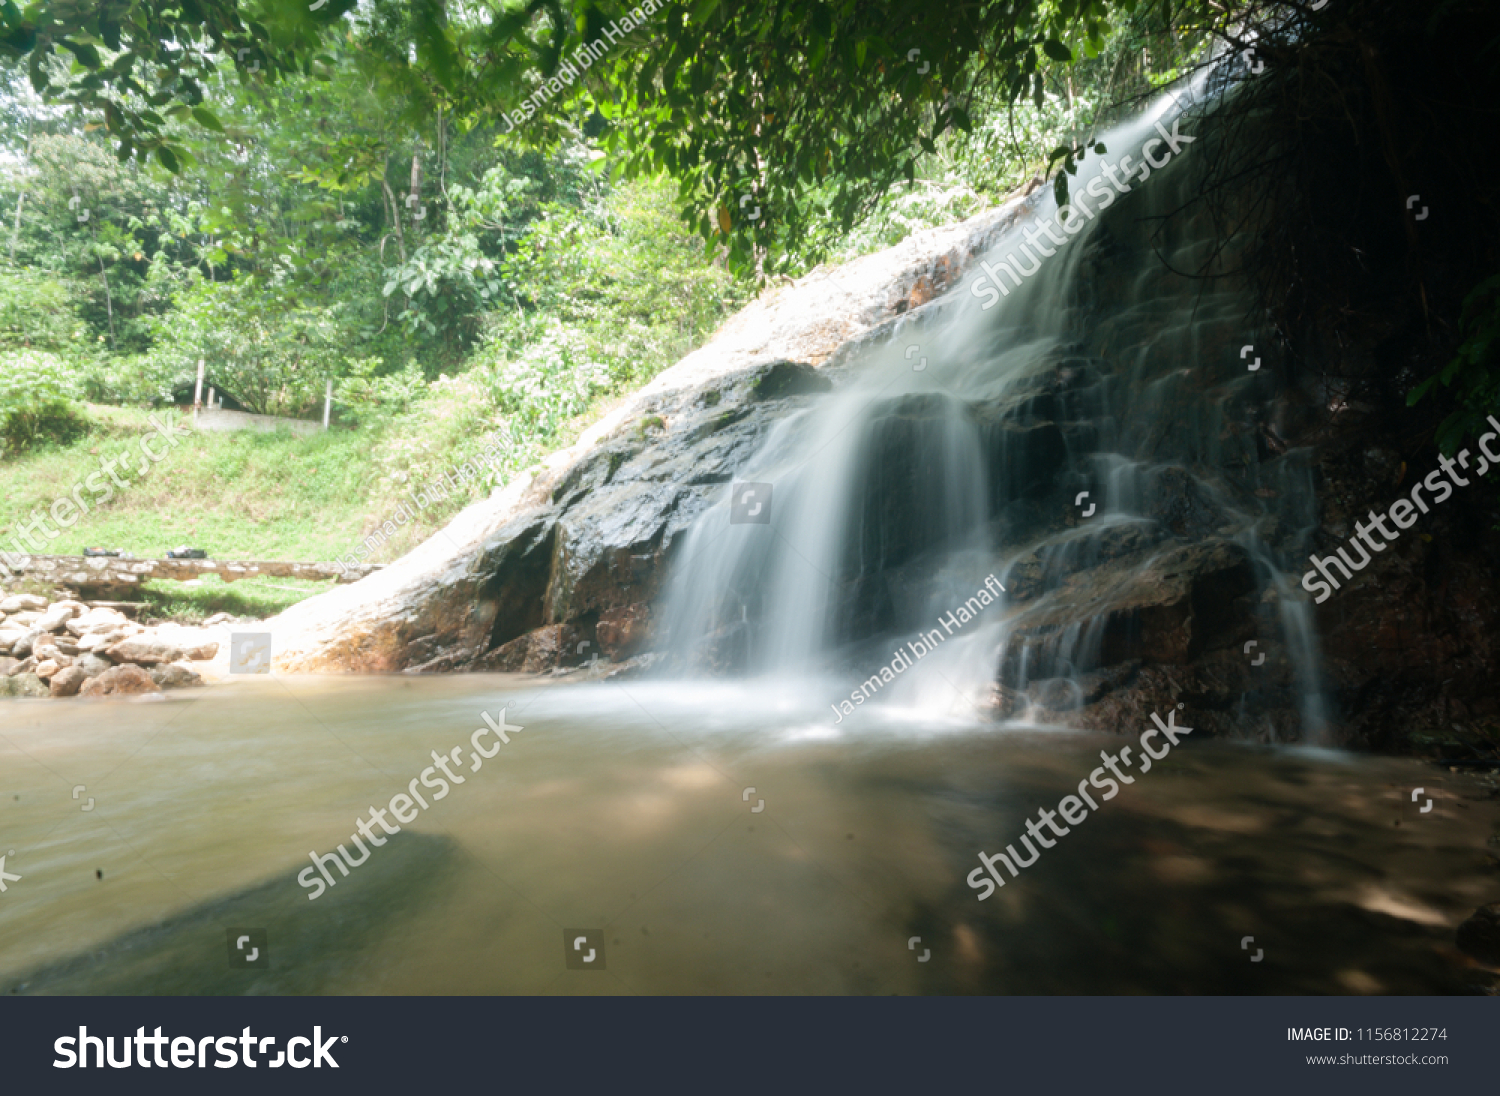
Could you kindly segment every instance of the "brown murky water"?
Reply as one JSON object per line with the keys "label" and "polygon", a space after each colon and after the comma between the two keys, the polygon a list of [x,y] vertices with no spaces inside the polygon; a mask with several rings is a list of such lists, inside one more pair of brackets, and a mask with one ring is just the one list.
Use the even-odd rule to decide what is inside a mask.
{"label": "brown murky water", "polygon": [[[767,686],[643,683],[538,686],[503,678],[285,678],[248,680],[156,703],[7,702],[0,710],[0,838],[7,888],[0,896],[0,991],[24,993],[380,993],[407,994],[672,993],[1462,993],[1491,979],[1453,948],[1453,928],[1478,905],[1500,898],[1500,878],[1485,850],[1500,821],[1492,781],[1404,761],[1189,741],[1093,814],[987,902],[964,883],[979,853],[1017,840],[1027,817],[1052,806],[1126,739],[972,725],[889,709],[837,727],[820,691],[798,700]],[[441,753],[463,744],[463,781],[314,902],[296,879],[316,852],[351,849],[356,818],[400,793]],[[470,734],[501,710],[523,729],[472,772]],[[226,932],[264,929],[269,968],[236,965]],[[602,969],[566,966],[574,930],[585,933]]]}

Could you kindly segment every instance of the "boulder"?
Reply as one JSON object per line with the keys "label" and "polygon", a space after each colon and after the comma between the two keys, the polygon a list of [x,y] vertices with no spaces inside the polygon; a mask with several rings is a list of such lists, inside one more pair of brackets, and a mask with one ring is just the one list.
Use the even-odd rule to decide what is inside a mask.
{"label": "boulder", "polygon": [[8,676],[15,676],[32,672],[35,668],[37,664],[37,660],[33,656],[29,656],[14,664],[9,672]]}
{"label": "boulder", "polygon": [[96,632],[85,634],[78,640],[77,647],[80,652],[86,652],[99,651],[107,648],[128,638],[128,634],[122,630],[104,632]]}
{"label": "boulder", "polygon": [[190,661],[211,661],[216,657],[219,647],[218,642],[208,642],[184,649],[184,657]]}
{"label": "boulder", "polygon": [[502,645],[471,665],[472,669],[486,671],[540,673],[559,668],[588,664],[592,652],[598,651],[587,630],[570,624],[544,626]]}
{"label": "boulder", "polygon": [[183,652],[178,648],[166,643],[155,636],[140,635],[128,638],[106,649],[104,653],[116,663],[133,663],[141,665],[154,665],[179,661],[183,658]]}
{"label": "boulder", "polygon": [[185,664],[179,662],[159,665],[154,667],[149,671],[149,675],[154,682],[163,689],[174,689],[202,685],[204,680],[198,673]]}
{"label": "boulder", "polygon": [[[434,652],[467,647],[477,652],[470,669],[503,669],[518,657],[503,648],[548,625],[576,624],[587,637],[611,613],[612,641],[628,649],[641,618],[630,619],[631,607],[655,601],[678,538],[706,508],[726,502],[728,487],[769,434],[826,394],[859,347],[887,345],[929,309],[936,314],[941,296],[1021,209],[1019,200],[957,226],[915,235],[896,249],[852,261],[836,273],[818,270],[793,286],[764,295],[722,328],[711,342],[665,371],[587,430],[578,443],[461,514],[416,550],[373,576],[300,603],[266,624],[277,636],[277,668],[291,672],[400,670],[430,662]],[[1025,443],[1044,456],[1058,452],[1056,429],[1045,428]],[[520,658],[551,661],[539,636]],[[588,661],[563,645],[558,662],[569,666]]]}
{"label": "boulder", "polygon": [[1059,669],[1078,655],[1069,646],[1081,621],[1087,633],[1097,637],[1097,665],[1106,667],[1138,659],[1146,662],[1184,664],[1214,646],[1234,640],[1252,621],[1247,595],[1254,590],[1254,572],[1244,548],[1228,541],[1206,541],[1195,544],[1154,546],[1075,573],[1057,590],[1036,600],[1019,618],[1014,640],[1008,646],[1002,674],[1006,684],[1014,684],[1023,664],[1028,678],[1052,675],[1051,660],[1056,655]]}
{"label": "boulder", "polygon": [[14,645],[27,635],[27,630],[16,628],[2,628],[0,632],[0,652],[10,653]]}
{"label": "boulder", "polygon": [[0,612],[11,614],[27,611],[45,611],[48,606],[46,599],[34,595],[18,594],[6,598],[0,602]]}
{"label": "boulder", "polygon": [[83,669],[76,665],[63,668],[53,675],[50,681],[50,695],[54,698],[68,697],[75,696],[88,677]]}
{"label": "boulder", "polygon": [[76,665],[83,669],[87,677],[96,677],[113,668],[115,664],[106,658],[97,654],[87,653],[79,656]]}
{"label": "boulder", "polygon": [[65,622],[64,628],[73,635],[80,637],[92,632],[109,631],[122,628],[133,623],[121,613],[115,610],[102,608],[94,608]]}
{"label": "boulder", "polygon": [[37,637],[45,633],[34,630],[29,630],[11,646],[11,654],[16,657],[25,657],[32,654]]}
{"label": "boulder", "polygon": [[95,678],[88,680],[79,691],[80,696],[116,696],[158,693],[162,690],[146,671],[135,665],[128,664],[116,666]]}
{"label": "boulder", "polygon": [[52,605],[41,616],[34,626],[41,631],[49,633],[56,632],[63,629],[66,622],[72,619],[77,615],[77,610],[73,607],[79,603],[60,602]]}
{"label": "boulder", "polygon": [[20,660],[15,659],[8,656],[0,656],[0,678],[9,677],[12,669],[20,664]]}
{"label": "boulder", "polygon": [[63,668],[59,663],[50,659],[48,659],[39,663],[34,671],[36,676],[44,680],[48,680]]}
{"label": "boulder", "polygon": [[5,685],[8,695],[13,697],[30,698],[47,697],[50,693],[50,686],[34,673],[20,673],[5,679]]}

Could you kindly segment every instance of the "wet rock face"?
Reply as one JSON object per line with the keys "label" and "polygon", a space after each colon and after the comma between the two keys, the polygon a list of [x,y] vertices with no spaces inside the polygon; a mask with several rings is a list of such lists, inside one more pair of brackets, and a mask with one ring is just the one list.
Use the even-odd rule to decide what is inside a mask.
{"label": "wet rock face", "polygon": [[640,421],[626,425],[558,479],[545,504],[518,515],[480,545],[458,586],[440,597],[444,609],[438,627],[408,644],[406,667],[422,671],[454,670],[539,672],[586,663],[592,658],[628,659],[650,646],[655,602],[677,537],[724,492],[776,419],[795,412],[831,384],[808,364],[778,359],[667,396],[650,405]]}
{"label": "wet rock face", "polygon": [[[834,640],[852,645],[929,621],[934,592],[971,584],[953,574],[954,533],[942,523],[936,456],[959,429],[984,469],[983,532],[1012,561],[1004,576],[1017,630],[994,679],[994,714],[1038,711],[1076,726],[1118,731],[1139,725],[1141,712],[1188,703],[1203,735],[1252,732],[1283,741],[1300,736],[1298,668],[1282,643],[1284,602],[1265,582],[1267,552],[1296,579],[1310,546],[1327,553],[1353,522],[1410,488],[1412,455],[1372,441],[1373,421],[1331,438],[1320,402],[1262,371],[1247,378],[1238,353],[1248,339],[1241,310],[1208,310],[1190,325],[1163,323],[1177,291],[1164,284],[1152,308],[1127,307],[1137,287],[1120,256],[1154,246],[1118,224],[1082,262],[1079,340],[1049,349],[1024,380],[967,397],[914,393],[877,404],[864,439],[863,478],[849,498],[853,531],[833,572]],[[663,586],[692,523],[721,497],[777,426],[795,436],[804,415],[861,368],[862,354],[925,322],[927,301],[962,275],[967,257],[958,252],[820,315],[788,342],[740,329],[736,369],[711,344],[655,382],[595,435],[506,499],[502,519],[475,518],[460,549],[431,552],[396,585],[389,573],[307,602],[285,615],[305,636],[278,643],[277,669],[550,672],[586,666],[598,657],[635,668],[664,661]],[[1440,748],[1500,723],[1500,694],[1488,686],[1500,656],[1500,591],[1493,580],[1498,515],[1476,515],[1450,501],[1315,612],[1342,741],[1392,747],[1423,737]],[[727,611],[696,652],[702,669],[732,672],[754,651],[766,597],[751,575],[727,582]],[[130,637],[83,631],[79,650],[104,649]],[[23,649],[36,621],[23,616],[0,621]],[[980,366],[996,350],[978,336],[969,351]],[[1132,516],[1118,521],[1102,504],[1112,492]],[[1090,519],[1076,501],[1084,490],[1102,509]],[[988,237],[972,234],[969,255]]]}
{"label": "wet rock face", "polygon": [[[1450,758],[1493,757],[1500,748],[1500,693],[1493,685],[1500,668],[1500,586],[1495,577],[1495,561],[1500,558],[1500,515],[1488,486],[1476,483],[1423,514],[1383,550],[1370,553],[1370,563],[1315,608],[1326,673],[1341,719],[1340,740],[1349,744]],[[1435,451],[1410,452],[1404,461],[1370,460],[1370,428],[1360,424],[1323,443],[1318,454],[1320,521],[1310,550],[1323,559],[1345,544],[1356,522],[1367,523],[1370,510],[1382,514],[1439,464]]]}

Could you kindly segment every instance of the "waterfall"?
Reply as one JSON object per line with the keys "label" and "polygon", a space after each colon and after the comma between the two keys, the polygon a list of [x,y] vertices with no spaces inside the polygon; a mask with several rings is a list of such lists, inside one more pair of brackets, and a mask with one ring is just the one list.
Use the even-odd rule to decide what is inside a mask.
{"label": "waterfall", "polygon": [[[1137,118],[1107,131],[1069,179],[1070,206],[1060,209],[1050,186],[1024,200],[987,255],[941,298],[896,327],[890,339],[838,370],[834,392],[776,423],[737,481],[771,486],[758,520],[736,520],[729,496],[700,516],[675,555],[664,609],[669,644],[678,661],[789,681],[829,673],[858,685],[996,575],[1006,590],[974,623],[943,637],[881,689],[877,701],[963,715],[994,704],[997,685],[1012,699],[1012,719],[1081,707],[1096,676],[1151,638],[1120,629],[1134,591],[1211,552],[1229,578],[1193,602],[1194,629],[1210,632],[1233,600],[1296,668],[1304,740],[1321,741],[1326,717],[1311,609],[1287,574],[1304,555],[1316,514],[1308,454],[1267,450],[1262,425],[1282,383],[1258,364],[1271,344],[1233,267],[1243,239],[1221,239],[1192,200],[1213,147],[1212,114],[1234,85],[1222,69],[1160,99]],[[1241,723],[1257,734],[1252,706],[1242,704]]]}

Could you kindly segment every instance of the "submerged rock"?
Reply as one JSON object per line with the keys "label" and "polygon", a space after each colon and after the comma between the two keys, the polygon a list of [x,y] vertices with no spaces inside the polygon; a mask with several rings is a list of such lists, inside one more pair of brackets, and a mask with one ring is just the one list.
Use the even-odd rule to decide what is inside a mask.
{"label": "submerged rock", "polygon": [[1455,943],[1461,951],[1489,966],[1500,967],[1500,901],[1480,908],[1458,927],[1455,937]]}

